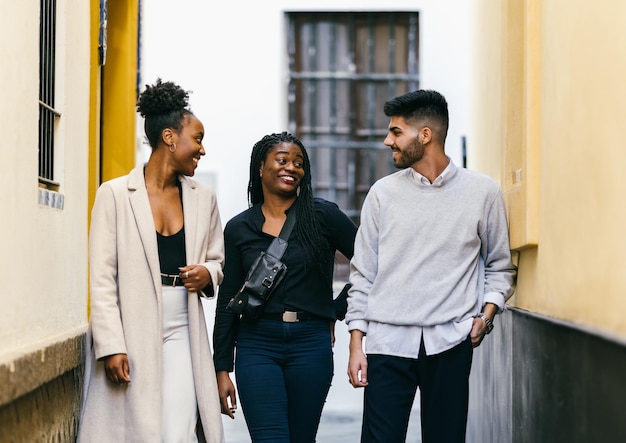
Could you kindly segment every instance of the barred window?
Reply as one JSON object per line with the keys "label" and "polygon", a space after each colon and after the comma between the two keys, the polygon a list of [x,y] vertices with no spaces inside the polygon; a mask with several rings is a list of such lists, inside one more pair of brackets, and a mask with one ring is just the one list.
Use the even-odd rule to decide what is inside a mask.
{"label": "barred window", "polygon": [[39,118],[39,183],[45,187],[56,190],[58,186],[54,174],[54,161],[55,127],[60,114],[55,108],[55,55],[56,33],[56,0],[40,0],[40,51]]}
{"label": "barred window", "polygon": [[383,112],[383,105],[389,99],[418,88],[419,74],[418,12],[339,12],[327,13],[295,12],[288,14],[288,41],[289,75],[288,94],[289,130],[302,140],[311,157],[313,189],[316,195],[336,202],[344,212],[357,221],[364,198],[373,182],[395,170],[389,149],[383,145],[389,121]]}
{"label": "barred window", "polygon": [[[337,12],[329,13],[295,12],[287,14],[288,30],[287,48],[289,64],[288,103],[289,131],[301,139],[311,158],[312,187],[315,195],[333,201],[358,224],[363,201],[373,182],[395,170],[389,149],[382,143],[386,135],[389,121],[383,112],[384,103],[391,98],[418,88],[419,76],[418,12]],[[338,279],[347,278],[348,270],[347,262],[338,254],[335,275]]]}

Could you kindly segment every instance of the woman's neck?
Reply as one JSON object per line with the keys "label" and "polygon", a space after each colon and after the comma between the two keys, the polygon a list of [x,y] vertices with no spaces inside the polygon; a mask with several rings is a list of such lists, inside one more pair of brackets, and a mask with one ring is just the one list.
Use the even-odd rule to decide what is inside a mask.
{"label": "woman's neck", "polygon": [[177,176],[166,162],[160,161],[159,157],[156,153],[152,153],[144,169],[144,175],[146,186],[155,189],[165,190],[164,189],[177,186]]}
{"label": "woman's neck", "polygon": [[262,209],[263,213],[266,218],[282,219],[286,218],[285,212],[292,206],[295,201],[297,197],[295,196],[287,198],[282,197],[274,195],[270,196],[264,194],[264,200],[262,204]]}

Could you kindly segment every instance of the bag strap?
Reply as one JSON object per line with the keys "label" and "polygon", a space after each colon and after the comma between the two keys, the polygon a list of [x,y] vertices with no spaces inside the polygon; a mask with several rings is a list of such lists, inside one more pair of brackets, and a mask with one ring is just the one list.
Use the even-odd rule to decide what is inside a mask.
{"label": "bag strap", "polygon": [[293,228],[295,224],[296,218],[295,209],[292,209],[287,212],[287,217],[285,222],[280,232],[278,237],[274,238],[266,252],[267,254],[272,256],[278,260],[280,260],[285,251],[287,247],[288,241],[287,241]]}
{"label": "bag strap", "polygon": [[286,242],[288,239],[295,224],[296,218],[295,209],[288,211],[286,220],[280,232],[278,237],[282,239]]}

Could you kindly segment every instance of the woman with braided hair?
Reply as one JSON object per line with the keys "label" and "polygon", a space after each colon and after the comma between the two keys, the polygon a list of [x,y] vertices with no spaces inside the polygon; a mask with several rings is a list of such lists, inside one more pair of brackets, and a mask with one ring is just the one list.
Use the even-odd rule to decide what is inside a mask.
{"label": "woman with braided hair", "polygon": [[[334,256],[337,250],[348,258],[352,257],[356,226],[334,203],[313,197],[309,156],[301,141],[287,132],[265,135],[252,149],[248,190],[249,208],[228,222],[224,231],[226,250],[223,282],[219,289],[214,332],[214,358],[222,413],[234,418],[236,406],[236,391],[228,372],[234,371],[245,418],[253,442],[292,443],[314,443],[324,403],[333,378],[333,356],[334,324],[338,315],[334,308],[332,287]],[[261,251],[266,250],[274,238],[278,236],[290,210],[296,213],[296,222],[281,260],[287,267],[286,275],[272,294],[258,320],[240,317],[226,307],[240,288],[248,270]]]}
{"label": "woman with braided hair", "polygon": [[92,213],[89,247],[90,251],[91,317],[88,335],[84,398],[78,437],[78,442],[165,442],[188,443],[197,442],[220,443],[224,441],[217,386],[201,298],[214,296],[223,276],[224,242],[219,213],[214,192],[191,179],[200,159],[206,153],[203,146],[204,126],[188,108],[188,94],[176,84],[159,80],[140,94],[137,109],[145,119],[145,133],[152,149],[148,162],[137,167],[128,175],[105,182],[98,189]]}

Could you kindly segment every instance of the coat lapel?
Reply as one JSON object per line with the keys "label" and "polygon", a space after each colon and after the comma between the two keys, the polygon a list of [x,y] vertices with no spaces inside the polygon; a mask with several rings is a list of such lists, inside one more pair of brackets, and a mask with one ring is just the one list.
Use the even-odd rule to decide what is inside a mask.
{"label": "coat lapel", "polygon": [[151,271],[155,288],[155,294],[158,294],[158,289],[161,285],[160,280],[160,265],[156,235],[156,231],[144,179],[143,171],[144,165],[140,166],[132,170],[129,175],[128,184],[129,200],[135,220],[138,232],[142,242],[145,255]]}
{"label": "coat lapel", "polygon": [[182,184],[183,208],[185,231],[186,263],[187,265],[205,261],[202,257],[197,257],[196,245],[196,241],[198,222],[199,198],[195,182],[181,175],[180,180]]}

